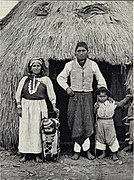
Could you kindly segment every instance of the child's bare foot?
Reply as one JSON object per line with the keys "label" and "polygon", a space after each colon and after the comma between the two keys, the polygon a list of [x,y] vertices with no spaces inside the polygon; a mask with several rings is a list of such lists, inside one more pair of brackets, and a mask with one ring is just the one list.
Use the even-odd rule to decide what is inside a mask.
{"label": "child's bare foot", "polygon": [[115,161],[119,160],[119,159],[116,152],[114,152],[112,156],[113,161]]}
{"label": "child's bare foot", "polygon": [[78,160],[80,156],[80,153],[76,153],[76,151],[73,156],[70,158],[73,160]]}
{"label": "child's bare foot", "polygon": [[103,159],[106,155],[105,150],[104,152],[103,150],[102,155],[98,156],[98,159]]}
{"label": "child's bare foot", "polygon": [[95,159],[95,156],[92,155],[88,149],[87,154],[87,159],[91,160]]}
{"label": "child's bare foot", "polygon": [[125,148],[124,148],[126,152],[132,152],[132,144],[130,144]]}
{"label": "child's bare foot", "polygon": [[36,156],[35,160],[37,163],[41,163],[43,161],[38,157],[40,156]]}

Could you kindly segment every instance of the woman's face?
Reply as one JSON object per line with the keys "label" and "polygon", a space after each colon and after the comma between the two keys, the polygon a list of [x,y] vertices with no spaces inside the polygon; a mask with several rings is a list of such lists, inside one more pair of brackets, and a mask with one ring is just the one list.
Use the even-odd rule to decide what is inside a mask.
{"label": "woman's face", "polygon": [[36,62],[32,64],[31,69],[32,73],[36,75],[40,74],[41,70],[41,65],[38,63]]}

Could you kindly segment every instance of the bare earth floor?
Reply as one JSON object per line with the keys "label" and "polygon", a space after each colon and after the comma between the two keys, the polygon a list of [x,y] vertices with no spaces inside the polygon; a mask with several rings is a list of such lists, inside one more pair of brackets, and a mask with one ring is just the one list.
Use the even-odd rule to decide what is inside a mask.
{"label": "bare earth floor", "polygon": [[[71,160],[70,156],[66,155],[62,155],[58,161],[59,162],[51,162],[37,163],[32,160],[26,161],[25,163],[21,163],[19,162],[20,156],[11,154],[10,152],[1,149],[0,152],[1,160],[0,179],[3,180],[132,180],[133,178],[133,157],[132,153],[127,153],[123,150],[119,152],[119,155],[120,161],[114,162],[109,158],[106,158],[102,160],[94,159],[96,160],[89,160],[84,157],[80,157],[80,159],[76,161],[72,160]],[[122,160],[122,165],[121,163]]]}

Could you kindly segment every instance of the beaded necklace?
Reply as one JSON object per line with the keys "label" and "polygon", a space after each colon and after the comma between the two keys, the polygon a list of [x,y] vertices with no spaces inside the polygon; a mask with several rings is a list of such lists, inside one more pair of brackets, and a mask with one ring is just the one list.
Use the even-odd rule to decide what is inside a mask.
{"label": "beaded necklace", "polygon": [[28,87],[29,94],[32,94],[36,93],[37,90],[40,84],[39,80],[36,85],[35,82],[35,77],[34,75],[33,81],[30,79]]}

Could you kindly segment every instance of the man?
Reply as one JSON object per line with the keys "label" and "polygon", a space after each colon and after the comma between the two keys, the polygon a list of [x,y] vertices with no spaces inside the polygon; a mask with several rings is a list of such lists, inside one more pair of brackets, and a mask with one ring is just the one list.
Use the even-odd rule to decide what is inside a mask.
{"label": "man", "polygon": [[[93,75],[95,75],[97,82],[98,89],[100,86],[107,87],[104,79],[96,63],[88,58],[88,48],[86,43],[84,42],[78,42],[75,49],[75,53],[76,59],[66,64],[62,72],[58,75],[57,80],[59,84],[70,96],[68,107],[68,125],[75,143],[74,144],[74,154],[72,157],[73,160],[77,160],[80,156],[81,148],[83,148],[83,151],[86,151],[87,158],[91,160],[95,158],[90,152],[90,141],[89,137],[94,133],[94,130],[93,125],[94,127],[93,109],[92,90],[93,90],[92,86],[93,80]],[[67,82],[69,76],[70,76],[71,86],[68,85]]]}

